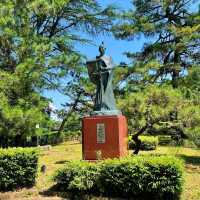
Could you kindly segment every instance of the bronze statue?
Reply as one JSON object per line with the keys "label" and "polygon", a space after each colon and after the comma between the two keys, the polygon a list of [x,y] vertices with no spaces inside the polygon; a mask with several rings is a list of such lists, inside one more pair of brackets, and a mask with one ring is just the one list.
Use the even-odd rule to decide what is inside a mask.
{"label": "bronze statue", "polygon": [[104,42],[102,42],[102,43],[99,47],[99,49],[100,55],[96,57],[99,58],[100,58],[104,56],[105,54],[106,49],[104,45]]}
{"label": "bronze statue", "polygon": [[106,48],[105,49],[104,44],[102,41],[102,43],[99,47],[99,49],[100,55],[96,57],[96,60],[88,61],[87,64],[89,76],[91,81],[97,86],[96,91],[96,96],[94,104],[94,110],[93,114],[102,115],[116,115],[120,114],[120,110],[117,110],[114,96],[112,83],[113,75],[113,67],[112,58],[109,56],[105,56],[105,52]]}

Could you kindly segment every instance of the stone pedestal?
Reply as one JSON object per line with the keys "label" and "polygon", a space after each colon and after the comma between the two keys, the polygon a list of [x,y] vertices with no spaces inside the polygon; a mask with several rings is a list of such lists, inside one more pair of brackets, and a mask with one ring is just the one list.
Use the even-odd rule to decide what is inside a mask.
{"label": "stone pedestal", "polygon": [[83,158],[85,160],[94,160],[112,158],[117,158],[128,155],[128,150],[127,145],[128,142],[127,123],[125,116],[121,115],[117,115],[119,116],[96,116],[84,117],[82,121],[82,128]]}

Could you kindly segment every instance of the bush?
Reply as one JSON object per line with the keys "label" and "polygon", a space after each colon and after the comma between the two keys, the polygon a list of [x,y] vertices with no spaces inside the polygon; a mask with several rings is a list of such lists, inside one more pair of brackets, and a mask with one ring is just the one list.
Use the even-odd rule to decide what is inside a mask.
{"label": "bush", "polygon": [[93,188],[97,182],[97,179],[99,175],[99,170],[98,165],[96,165],[93,163],[86,162],[82,162],[78,161],[79,162],[70,162],[66,165],[64,169],[58,170],[55,176],[54,175],[54,180],[56,181],[59,186],[60,189],[65,190],[72,190],[87,191]]}
{"label": "bush", "polygon": [[[158,145],[158,137],[152,136],[139,136],[139,140],[140,139],[142,143],[141,142],[140,150],[155,150]],[[129,149],[135,149],[136,145],[134,141],[130,138],[129,139]]]}
{"label": "bush", "polygon": [[159,135],[158,137],[159,145],[170,145],[172,140],[172,139],[170,135]]}
{"label": "bush", "polygon": [[39,142],[38,140],[39,145],[55,145],[63,142],[64,140],[64,136],[63,134],[59,134],[56,132],[51,132],[48,134],[42,135],[38,138]]}
{"label": "bush", "polygon": [[185,139],[183,142],[183,146],[187,148],[198,148],[198,147],[195,143],[194,141]]}
{"label": "bush", "polygon": [[71,131],[66,131],[64,132],[65,138],[65,139],[69,141],[76,140],[80,140],[81,138],[81,131],[80,130],[76,131],[70,130]]}
{"label": "bush", "polygon": [[28,187],[34,185],[36,177],[37,172],[38,160],[38,151],[32,148],[10,148],[8,149],[0,149],[0,191],[10,190],[22,187]]}
{"label": "bush", "polygon": [[46,132],[48,133],[37,136],[27,137],[26,139],[25,146],[33,147],[39,145],[41,146],[46,145],[56,145],[62,143],[64,140],[64,136],[63,134],[59,134],[56,132]]}
{"label": "bush", "polygon": [[57,187],[62,190],[79,191],[79,192],[84,191],[90,192],[95,191],[101,194],[109,196],[128,197],[132,197],[144,199],[149,199],[150,195],[154,199],[160,199],[164,200],[171,199],[178,199],[182,189],[182,183],[183,165],[181,161],[173,157],[167,156],[148,157],[146,156],[137,156],[137,157],[121,159],[122,160],[117,159],[104,161],[97,164],[84,162],[74,162],[67,164],[65,168],[58,171],[54,178],[57,183]]}

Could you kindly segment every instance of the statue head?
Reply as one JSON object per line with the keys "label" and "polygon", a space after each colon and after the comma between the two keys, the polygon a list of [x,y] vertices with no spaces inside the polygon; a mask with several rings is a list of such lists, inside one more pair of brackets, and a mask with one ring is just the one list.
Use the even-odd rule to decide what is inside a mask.
{"label": "statue head", "polygon": [[99,57],[101,57],[105,55],[106,48],[105,48],[103,40],[101,44],[99,47],[99,53],[100,53]]}

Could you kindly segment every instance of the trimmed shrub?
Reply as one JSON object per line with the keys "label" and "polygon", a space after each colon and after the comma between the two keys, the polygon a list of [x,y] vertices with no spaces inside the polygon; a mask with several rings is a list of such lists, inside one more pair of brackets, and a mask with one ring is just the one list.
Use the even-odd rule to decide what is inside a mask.
{"label": "trimmed shrub", "polygon": [[194,141],[193,141],[186,139],[183,141],[183,146],[187,148],[198,148]]}
{"label": "trimmed shrub", "polygon": [[170,145],[170,144],[172,140],[171,136],[169,135],[159,135],[158,137],[159,145]]}
{"label": "trimmed shrub", "polygon": [[64,140],[64,135],[62,134],[57,134],[57,132],[55,133],[56,132],[51,132],[48,134],[46,134],[39,137],[39,142],[38,140],[39,145],[55,145],[63,142]]}
{"label": "trimmed shrub", "polygon": [[97,182],[97,178],[99,177],[99,169],[98,165],[93,164],[95,163],[83,162],[78,161],[76,162],[70,162],[62,169],[57,171],[55,176],[54,177],[54,181],[56,181],[59,186],[60,189],[63,190],[72,190],[87,191],[94,188]]}
{"label": "trimmed shrub", "polygon": [[10,148],[6,149],[0,149],[0,191],[11,190],[22,187],[28,187],[34,185],[37,173],[38,159],[38,152],[36,149],[30,148]]}
{"label": "trimmed shrub", "polygon": [[80,140],[81,136],[81,131],[79,130],[75,131],[71,130],[67,131],[64,132],[65,138],[65,139],[69,141],[74,140]]}
{"label": "trimmed shrub", "polygon": [[50,133],[46,132],[48,133],[42,135],[29,137],[26,138],[25,146],[33,147],[38,145],[42,146],[47,145],[56,145],[63,142],[64,140],[64,136],[63,134],[59,134],[56,132],[48,132]]}
{"label": "trimmed shrub", "polygon": [[132,197],[132,196],[143,199],[149,199],[149,195],[154,199],[177,199],[181,193],[182,187],[182,176],[183,170],[181,161],[178,160],[172,157],[167,157],[163,156],[161,157],[138,157],[131,160],[123,160],[122,162],[117,160],[111,161],[107,161],[102,168],[101,175],[99,179],[100,188],[102,192],[108,195],[120,195],[127,197]]}
{"label": "trimmed shrub", "polygon": [[149,199],[150,195],[154,199],[170,200],[174,199],[178,199],[182,190],[183,176],[182,178],[183,170],[183,164],[181,160],[168,156],[158,156],[154,157],[150,156],[138,156],[136,157],[129,157],[121,160],[117,159],[104,161],[98,163],[74,162],[67,164],[65,168],[58,171],[54,178],[57,184],[57,188],[61,190],[78,191],[80,192],[85,191],[90,192],[95,191],[102,195],[122,197],[134,197],[138,199]]}
{"label": "trimmed shrub", "polygon": [[[142,143],[141,142],[140,150],[155,150],[158,145],[158,137],[152,136],[139,136],[139,140],[140,139]],[[135,149],[136,145],[134,141],[130,138],[129,139],[129,149]]]}

